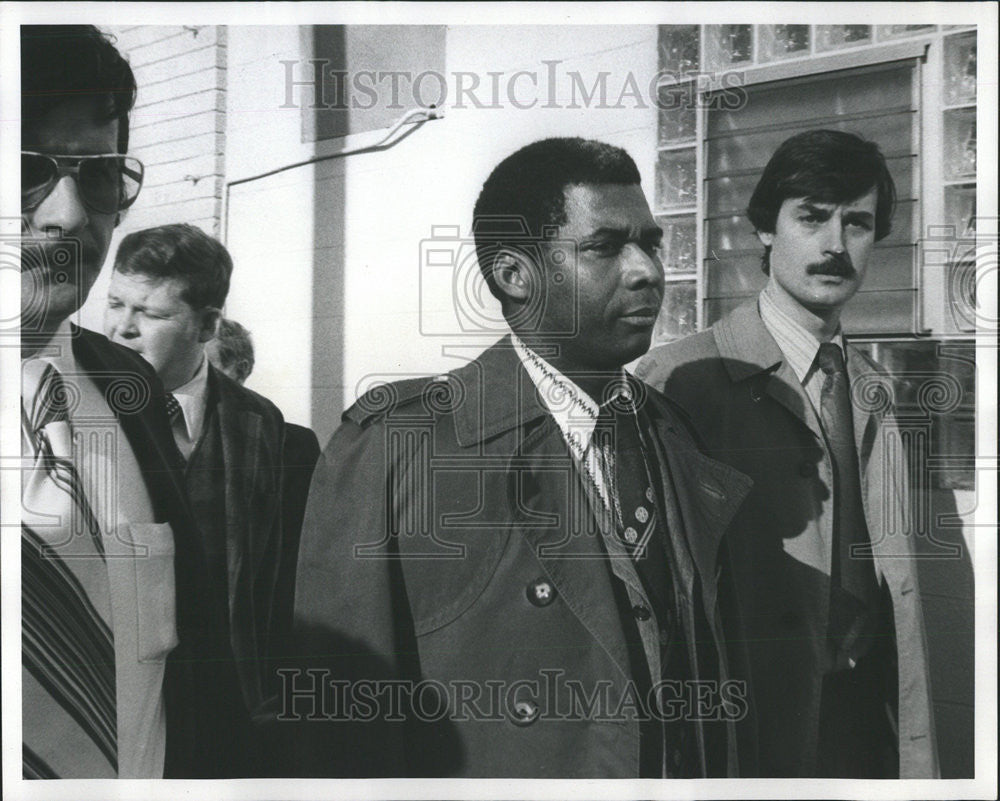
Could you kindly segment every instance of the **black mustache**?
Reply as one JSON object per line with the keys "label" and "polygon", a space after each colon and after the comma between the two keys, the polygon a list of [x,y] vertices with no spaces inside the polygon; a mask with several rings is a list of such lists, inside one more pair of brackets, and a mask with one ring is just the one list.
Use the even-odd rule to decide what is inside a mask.
{"label": "black mustache", "polygon": [[823,261],[810,264],[805,268],[808,275],[827,275],[848,278],[854,277],[856,273],[849,255],[845,253],[832,255]]}

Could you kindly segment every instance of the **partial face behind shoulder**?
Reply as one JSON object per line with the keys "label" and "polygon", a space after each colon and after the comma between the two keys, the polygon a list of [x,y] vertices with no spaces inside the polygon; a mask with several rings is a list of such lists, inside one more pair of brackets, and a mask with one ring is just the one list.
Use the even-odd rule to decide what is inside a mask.
{"label": "partial face behind shoulder", "polygon": [[773,233],[758,233],[764,246],[770,246],[770,283],[802,307],[818,313],[840,310],[854,295],[862,285],[874,243],[877,193],[874,188],[860,198],[841,204],[824,203],[804,198],[789,198],[784,201],[779,211]]}
{"label": "partial face behind shoulder", "polygon": [[[560,346],[562,369],[606,371],[616,369],[646,352],[663,297],[663,269],[660,260],[661,229],[656,225],[640,185],[627,184],[570,185],[564,190],[566,221],[559,229],[557,238],[572,245],[567,260],[564,248],[556,244],[546,245],[546,292],[540,332],[571,332],[565,337],[551,340]],[[558,252],[563,252],[564,260],[556,264],[553,258]]]}
{"label": "partial face behind shoulder", "polygon": [[[23,239],[22,276],[22,316],[34,319],[44,318],[50,328],[65,319],[83,304],[99,273],[107,254],[117,215],[95,212],[83,203],[75,177],[64,174],[41,203],[30,209],[22,209],[22,218],[26,232]],[[116,153],[119,121],[97,122],[98,101],[91,98],[74,98],[55,107],[35,125],[24,133],[21,149],[45,154],[62,155],[90,155]]]}

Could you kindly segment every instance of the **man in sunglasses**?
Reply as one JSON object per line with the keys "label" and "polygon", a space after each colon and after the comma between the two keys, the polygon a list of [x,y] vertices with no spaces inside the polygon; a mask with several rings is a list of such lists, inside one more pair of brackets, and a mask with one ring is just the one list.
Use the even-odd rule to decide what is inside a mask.
{"label": "man in sunglasses", "polygon": [[180,479],[181,458],[171,435],[161,386],[149,364],[135,354],[69,322],[87,296],[101,268],[120,214],[136,199],[142,179],[141,163],[126,156],[136,84],[130,67],[102,33],[91,26],[25,26],[21,28],[22,108],[22,653],[23,775],[27,778],[148,778],[207,775],[211,770],[201,734],[212,690],[200,677],[211,627],[204,623],[205,561]]}

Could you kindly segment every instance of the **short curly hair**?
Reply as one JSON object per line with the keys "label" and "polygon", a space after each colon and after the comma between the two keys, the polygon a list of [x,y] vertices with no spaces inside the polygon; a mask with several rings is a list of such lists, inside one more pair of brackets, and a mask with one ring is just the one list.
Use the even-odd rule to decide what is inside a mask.
{"label": "short curly hair", "polygon": [[498,164],[484,183],[473,212],[473,233],[479,266],[492,293],[498,297],[493,275],[493,262],[499,249],[508,242],[541,237],[545,227],[562,225],[566,222],[565,191],[567,186],[590,184],[640,184],[640,174],[633,159],[624,149],[602,142],[575,137],[542,139],[519,149]]}

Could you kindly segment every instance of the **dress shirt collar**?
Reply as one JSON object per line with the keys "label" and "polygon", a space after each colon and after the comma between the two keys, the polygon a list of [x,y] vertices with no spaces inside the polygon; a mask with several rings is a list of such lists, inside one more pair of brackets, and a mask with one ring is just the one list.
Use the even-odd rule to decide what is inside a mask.
{"label": "dress shirt collar", "polygon": [[197,443],[203,430],[206,413],[208,390],[208,362],[207,357],[203,356],[200,366],[194,375],[188,382],[172,391],[181,408],[186,434],[190,443]]}
{"label": "dress shirt collar", "polygon": [[564,438],[576,457],[582,459],[588,448],[602,407],[574,382],[525,345],[516,334],[511,334],[511,340],[515,351],[537,390],[543,404],[555,420]]}
{"label": "dress shirt collar", "polygon": [[[759,308],[761,319],[801,383],[805,384],[815,367],[815,362],[821,342],[812,333],[780,308],[766,288],[759,295]],[[838,345],[844,353],[845,361],[847,357],[841,329],[839,327],[831,341]]]}

